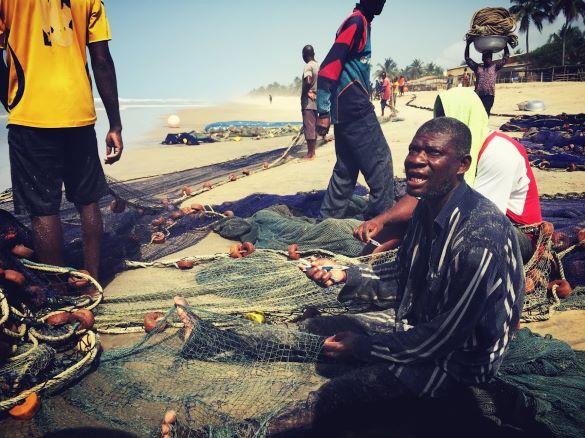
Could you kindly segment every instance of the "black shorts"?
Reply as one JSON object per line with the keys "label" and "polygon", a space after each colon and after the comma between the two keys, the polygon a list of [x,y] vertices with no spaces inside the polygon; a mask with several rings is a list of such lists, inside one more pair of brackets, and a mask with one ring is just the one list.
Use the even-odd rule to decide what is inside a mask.
{"label": "black shorts", "polygon": [[63,183],[65,185],[66,197],[72,203],[86,205],[96,202],[109,192],[98,153],[96,135],[94,125],[74,128],[35,128],[17,125],[9,125],[8,137],[12,184],[15,213],[36,216],[48,216],[58,214],[61,204]]}

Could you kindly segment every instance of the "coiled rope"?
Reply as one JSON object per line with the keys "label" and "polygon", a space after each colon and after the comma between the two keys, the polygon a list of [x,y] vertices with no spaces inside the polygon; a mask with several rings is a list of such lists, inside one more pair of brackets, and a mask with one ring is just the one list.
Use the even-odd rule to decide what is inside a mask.
{"label": "coiled rope", "polygon": [[518,37],[513,33],[516,29],[516,18],[505,8],[491,8],[487,7],[479,10],[473,15],[469,31],[466,35],[466,40],[472,39],[481,36],[488,36],[493,35],[506,36],[508,39],[508,44],[513,48],[518,45]]}

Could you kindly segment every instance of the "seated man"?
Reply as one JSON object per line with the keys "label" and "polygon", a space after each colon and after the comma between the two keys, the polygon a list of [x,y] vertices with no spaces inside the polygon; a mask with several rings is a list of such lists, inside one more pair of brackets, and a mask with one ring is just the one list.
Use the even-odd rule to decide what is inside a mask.
{"label": "seated man", "polygon": [[[531,225],[540,223],[542,219],[537,186],[525,149],[520,143],[499,132],[490,132],[488,128],[488,118],[478,97],[472,90],[465,88],[456,88],[439,94],[436,100],[434,109],[435,117],[445,116],[454,118],[466,124],[472,132],[472,145],[471,149],[472,163],[464,178],[474,189],[492,201],[516,225]],[[393,207],[374,218],[365,222],[355,230],[354,235],[361,240],[367,242],[384,230],[377,240],[384,243],[381,247],[375,249],[374,252],[391,249],[397,245],[403,234],[405,224],[410,217],[417,203],[416,199],[406,195]],[[533,252],[532,241],[518,229],[518,235],[524,262],[529,260]]]}
{"label": "seated man", "polygon": [[[379,312],[386,323],[372,334],[370,330],[361,330],[344,315],[311,318],[301,327],[312,332],[319,326],[318,335],[329,335],[323,342],[321,353],[323,357],[337,361],[349,361],[353,365],[347,373],[332,379],[310,395],[307,401],[271,421],[268,432],[277,433],[301,426],[313,427],[317,421],[366,403],[381,403],[407,397],[443,397],[463,387],[489,382],[495,375],[518,323],[523,302],[524,277],[516,235],[510,223],[494,204],[473,190],[464,182],[463,177],[470,165],[471,134],[468,128],[457,120],[443,117],[431,120],[420,128],[411,143],[405,163],[408,194],[421,199],[416,208],[396,261],[373,266],[361,265],[346,269],[327,259],[317,260],[305,274],[325,286],[345,282],[339,300],[396,303],[396,322],[388,320],[384,311]],[[186,300],[175,298],[178,313],[185,324],[186,338],[196,336],[193,327],[201,321],[186,311]],[[323,330],[328,324],[332,331],[327,334]]]}

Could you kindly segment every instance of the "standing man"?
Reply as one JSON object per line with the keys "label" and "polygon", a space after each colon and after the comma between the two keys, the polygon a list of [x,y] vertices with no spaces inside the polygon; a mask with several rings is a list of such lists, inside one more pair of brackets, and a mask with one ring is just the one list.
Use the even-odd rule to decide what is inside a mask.
{"label": "standing man", "polygon": [[383,118],[385,107],[387,106],[391,96],[391,86],[390,81],[387,76],[386,72],[382,72],[381,76],[382,80],[382,85],[381,108],[381,115]]}
{"label": "standing man", "polygon": [[400,96],[403,96],[404,92],[404,88],[406,84],[406,78],[402,75],[400,75],[399,82],[399,88]]}
{"label": "standing man", "polygon": [[99,159],[94,124],[96,120],[91,80],[87,67],[86,49],[89,48],[94,79],[109,120],[110,128],[106,136],[106,165],[119,161],[123,147],[115,70],[108,46],[111,35],[103,1],[97,0],[1,0],[0,5],[0,48],[6,51],[7,65],[0,63],[0,99],[9,113],[8,122],[9,133],[8,138],[14,203],[16,214],[31,214],[35,251],[40,262],[63,266],[63,237],[59,213],[64,183],[67,199],[75,204],[80,213],[85,269],[96,279],[98,274],[103,224],[98,202],[109,191]]}
{"label": "standing man", "polygon": [[507,44],[504,50],[504,54],[503,59],[493,62],[491,52],[484,52],[482,55],[483,64],[478,64],[470,58],[469,49],[472,40],[468,39],[466,45],[464,56],[467,64],[473,71],[477,79],[476,80],[475,90],[481,100],[488,115],[491,116],[491,109],[494,103],[495,95],[495,89],[497,73],[508,62],[509,56],[509,50]]}
{"label": "standing man", "polygon": [[368,206],[364,216],[368,218],[375,216],[393,204],[394,193],[392,159],[388,145],[376,117],[374,108],[369,98],[371,44],[371,20],[382,12],[386,0],[360,0],[353,12],[342,24],[337,33],[335,42],[322,64],[318,78],[317,104],[318,108],[317,133],[324,136],[333,122],[336,141],[336,163],[321,208],[321,216],[339,218],[343,217],[356,184],[358,173],[362,172],[370,189]]}
{"label": "standing man", "polygon": [[462,86],[465,87],[469,87],[470,85],[470,76],[468,72],[467,73],[467,68],[464,68],[464,70],[462,80]]}
{"label": "standing man", "polygon": [[307,152],[306,159],[312,159],[316,156],[315,152],[317,135],[316,129],[317,113],[317,105],[316,101],[317,93],[317,78],[319,70],[319,65],[314,58],[314,48],[310,45],[306,45],[302,51],[302,56],[305,63],[302,79],[301,106],[303,121],[303,126],[305,138],[307,142]]}

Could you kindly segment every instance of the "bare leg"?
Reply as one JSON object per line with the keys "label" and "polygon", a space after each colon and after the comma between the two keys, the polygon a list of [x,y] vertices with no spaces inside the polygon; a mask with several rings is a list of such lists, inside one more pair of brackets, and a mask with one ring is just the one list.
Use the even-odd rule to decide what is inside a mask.
{"label": "bare leg", "polygon": [[97,203],[93,203],[86,205],[77,205],[81,216],[83,249],[84,255],[84,262],[85,268],[93,278],[98,278],[101,244],[103,232],[103,223],[101,213]]}
{"label": "bare leg", "polygon": [[316,140],[307,140],[307,146],[308,150],[307,151],[307,155],[304,157],[307,159],[312,159],[316,157],[315,148],[316,150]]}
{"label": "bare leg", "polygon": [[63,237],[61,224],[59,215],[52,215],[50,216],[42,216],[32,217],[32,225],[34,245],[38,260],[42,263],[60,266],[64,266],[63,249]]}

